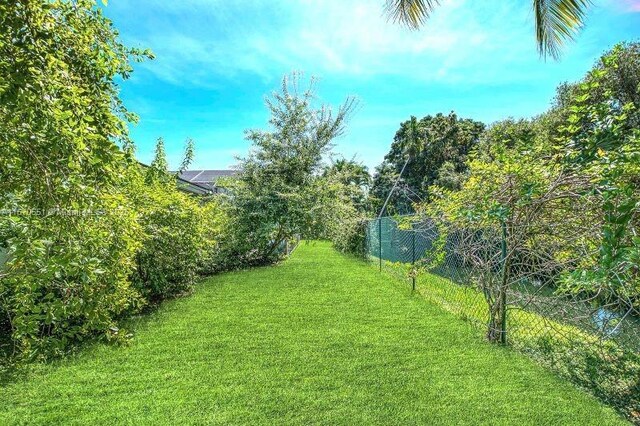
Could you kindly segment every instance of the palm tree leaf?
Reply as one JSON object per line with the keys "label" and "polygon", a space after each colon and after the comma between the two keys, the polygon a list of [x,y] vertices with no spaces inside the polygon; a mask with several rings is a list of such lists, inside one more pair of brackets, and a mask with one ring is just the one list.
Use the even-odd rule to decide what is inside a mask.
{"label": "palm tree leaf", "polygon": [[[560,51],[565,42],[573,40],[583,25],[587,9],[592,5],[592,0],[532,0],[535,17],[536,36],[538,49],[541,56],[556,59],[560,58]],[[385,11],[390,20],[416,30],[425,23],[434,9],[440,5],[441,0],[386,0]]]}
{"label": "palm tree leaf", "polygon": [[590,0],[533,0],[533,5],[535,17],[536,36],[539,54],[545,58],[550,56],[554,59],[558,59],[560,55],[560,51],[565,42],[573,40],[582,27],[586,15],[586,11],[593,1]]}
{"label": "palm tree leaf", "polygon": [[399,23],[413,29],[417,29],[424,24],[433,10],[440,4],[440,0],[386,0],[385,11],[390,20],[396,23]]}

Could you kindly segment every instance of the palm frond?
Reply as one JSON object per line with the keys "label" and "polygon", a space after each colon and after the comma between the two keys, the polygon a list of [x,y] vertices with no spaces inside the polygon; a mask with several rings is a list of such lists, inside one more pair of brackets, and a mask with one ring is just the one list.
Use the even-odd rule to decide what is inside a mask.
{"label": "palm frond", "polygon": [[591,4],[592,0],[533,0],[537,44],[540,55],[546,58],[549,56],[557,60],[560,56],[561,49],[565,42],[573,40],[582,27],[585,19],[587,9]]}
{"label": "palm frond", "polygon": [[433,10],[440,4],[440,0],[386,0],[385,10],[386,14],[394,23],[399,23],[413,29],[417,29],[424,24]]}

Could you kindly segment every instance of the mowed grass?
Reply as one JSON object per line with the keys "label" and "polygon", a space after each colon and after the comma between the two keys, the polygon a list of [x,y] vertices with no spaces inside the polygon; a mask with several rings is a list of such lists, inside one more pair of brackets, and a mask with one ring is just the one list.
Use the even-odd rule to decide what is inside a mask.
{"label": "mowed grass", "polygon": [[609,408],[515,352],[484,342],[463,322],[362,262],[338,254],[326,243],[301,244],[288,261],[278,266],[218,275],[201,284],[193,296],[163,304],[159,311],[133,324],[135,339],[129,347],[94,345],[74,357],[38,367],[33,373],[0,389],[0,425],[15,424],[400,424],[554,424],[599,425],[624,423]]}

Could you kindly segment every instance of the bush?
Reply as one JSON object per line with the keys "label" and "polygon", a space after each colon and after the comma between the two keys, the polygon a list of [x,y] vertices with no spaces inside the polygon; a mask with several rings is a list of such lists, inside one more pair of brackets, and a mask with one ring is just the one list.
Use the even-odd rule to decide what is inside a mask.
{"label": "bush", "polygon": [[15,215],[4,219],[4,226],[9,236],[7,240],[9,258],[0,281],[0,299],[4,321],[10,328],[11,350],[18,358],[36,359],[59,354],[72,342],[81,340],[90,335],[101,333],[111,339],[123,336],[117,329],[116,319],[139,308],[144,302],[136,290],[131,287],[129,277],[134,267],[134,255],[140,244],[141,233],[130,204],[122,195],[108,195],[101,198],[99,208],[84,216],[71,216],[59,214],[39,215]]}
{"label": "bush", "polygon": [[123,166],[128,162],[130,145],[126,124],[135,118],[121,103],[116,79],[127,79],[132,69],[130,62],[151,56],[149,52],[128,48],[120,43],[117,33],[93,0],[61,1],[36,0],[23,2],[0,2],[0,102],[0,213],[0,245],[7,249],[8,261],[0,271],[0,340],[9,342],[4,347],[17,358],[41,358],[63,351],[69,343],[100,333],[109,337],[121,337],[116,327],[117,318],[137,309],[143,301],[129,280],[142,235],[132,203],[121,191]]}
{"label": "bush", "polygon": [[200,257],[198,265],[198,273],[201,275],[211,275],[217,272],[232,269],[229,260],[226,256],[223,248],[230,239],[229,237],[232,232],[232,219],[228,207],[221,201],[219,197],[214,198],[206,201],[200,206],[201,211],[203,231],[205,238],[205,243],[202,255]]}
{"label": "bush", "polygon": [[0,330],[6,338],[0,339],[0,352],[6,352],[16,359],[42,359],[62,354],[69,345],[92,336],[101,336],[109,340],[122,340],[127,334],[118,328],[118,320],[139,310],[145,305],[188,292],[192,289],[199,273],[216,270],[212,256],[225,222],[225,213],[217,201],[202,202],[178,191],[173,181],[145,182],[145,176],[136,162],[124,170],[122,182],[108,195],[101,195],[98,201],[83,206],[75,205],[74,210],[86,210],[89,214],[69,215],[63,211],[35,212],[18,211],[25,203],[17,196],[4,204],[17,214],[0,216],[0,247],[7,247],[8,261],[0,270]]}
{"label": "bush", "polygon": [[340,218],[332,224],[331,239],[334,246],[338,251],[345,253],[354,255],[361,258],[365,258],[367,254],[366,249],[366,228],[368,221],[363,217],[358,215],[354,216],[347,216]]}
{"label": "bush", "polygon": [[141,206],[139,220],[144,232],[143,244],[136,256],[136,270],[132,277],[134,285],[146,299],[152,302],[189,292],[196,280],[200,261],[206,252],[207,244],[204,210],[195,200],[173,188],[155,184],[148,187],[148,193],[144,194],[144,201]]}
{"label": "bush", "polygon": [[[133,157],[133,145],[127,134],[128,123],[136,120],[119,99],[116,79],[127,79],[132,70],[131,62],[153,56],[147,51],[130,49],[120,43],[117,33],[94,0],[60,1],[37,0],[25,2],[0,2],[0,74],[12,83],[0,85],[0,264],[0,352],[8,352],[11,359],[43,359],[63,352],[72,343],[94,335],[119,340],[125,333],[118,330],[118,320],[149,302],[190,290],[218,227],[216,205],[203,206],[177,190],[173,176],[166,173],[166,159],[159,156],[148,180]],[[193,145],[189,142],[187,160],[193,157]]]}

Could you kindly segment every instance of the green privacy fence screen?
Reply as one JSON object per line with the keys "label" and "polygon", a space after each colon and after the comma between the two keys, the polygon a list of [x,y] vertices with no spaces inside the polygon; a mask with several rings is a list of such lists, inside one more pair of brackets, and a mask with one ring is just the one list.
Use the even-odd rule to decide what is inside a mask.
{"label": "green privacy fence screen", "polygon": [[415,291],[471,324],[491,340],[506,343],[541,362],[616,408],[633,422],[640,424],[640,311],[633,305],[623,307],[598,304],[585,296],[560,293],[549,271],[541,270],[543,266],[522,255],[507,266],[505,262],[506,240],[500,227],[473,231],[460,229],[442,236],[432,220],[409,216],[375,218],[366,223],[366,252],[375,267],[406,281]]}

